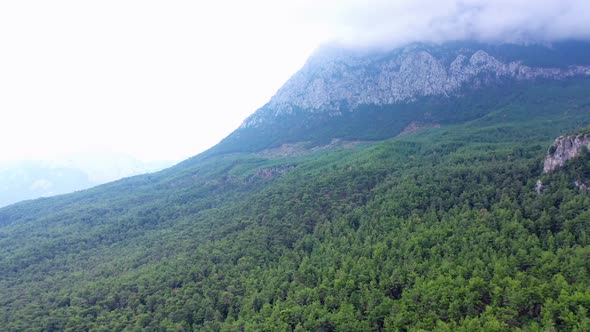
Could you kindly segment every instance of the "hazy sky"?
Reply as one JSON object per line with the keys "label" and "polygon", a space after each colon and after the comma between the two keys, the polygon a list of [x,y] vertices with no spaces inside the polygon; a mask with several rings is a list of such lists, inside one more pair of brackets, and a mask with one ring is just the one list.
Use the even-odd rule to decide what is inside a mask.
{"label": "hazy sky", "polygon": [[531,39],[588,38],[590,34],[590,1],[509,0],[485,1],[479,0],[395,1],[373,0],[303,0],[195,1],[106,0],[98,1],[64,0],[38,1],[0,1],[0,160],[41,159],[74,152],[96,149],[126,153],[143,160],[180,160],[191,156],[215,144],[239,125],[243,119],[265,103],[276,91],[305,61],[314,48],[324,41],[335,40],[349,46],[388,46],[416,40],[440,41],[464,38],[519,41]]}
{"label": "hazy sky", "polygon": [[127,153],[144,160],[163,160],[187,158],[213,145],[237,127],[245,117],[264,104],[301,65],[323,37],[290,16],[290,8],[273,0],[227,1],[131,1],[123,0],[79,1],[36,1],[0,1],[0,160],[15,159],[37,159],[89,149],[110,150]]}

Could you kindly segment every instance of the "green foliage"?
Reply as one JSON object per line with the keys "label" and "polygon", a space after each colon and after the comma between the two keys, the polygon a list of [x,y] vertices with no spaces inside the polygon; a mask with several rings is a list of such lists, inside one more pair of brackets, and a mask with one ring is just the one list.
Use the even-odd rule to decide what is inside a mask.
{"label": "green foliage", "polygon": [[[561,172],[542,176],[541,162],[552,139],[590,120],[586,83],[551,88],[541,85],[497,102],[496,106],[465,123],[450,125],[351,149],[321,150],[302,156],[270,159],[252,154],[202,155],[161,173],[127,179],[79,193],[18,204],[0,210],[0,326],[7,331],[510,331],[586,331],[590,324],[590,195],[574,186],[574,180],[589,181],[590,159],[587,154],[572,160]],[[533,189],[539,177],[546,187],[540,196]]]}

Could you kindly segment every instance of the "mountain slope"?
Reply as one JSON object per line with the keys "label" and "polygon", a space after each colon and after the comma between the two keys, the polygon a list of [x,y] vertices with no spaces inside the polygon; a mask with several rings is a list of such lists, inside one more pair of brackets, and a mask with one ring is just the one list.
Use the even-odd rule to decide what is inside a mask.
{"label": "mountain slope", "polygon": [[[243,122],[241,127],[215,147],[217,152],[254,151],[304,140],[312,145],[324,144],[332,139],[359,140],[380,140],[393,137],[412,124],[430,126],[468,121],[494,109],[496,100],[515,90],[526,89],[527,85],[547,82],[549,86],[569,78],[590,76],[590,62],[583,55],[589,55],[590,43],[570,42],[544,46],[490,45],[474,43],[452,43],[441,46],[422,44],[416,44],[386,52],[365,52],[328,48],[320,49],[308,61],[305,66],[288,81],[268,103]],[[575,56],[564,56],[570,49],[576,49]],[[565,64],[564,59],[576,61]]]}
{"label": "mountain slope", "polygon": [[[444,125],[377,142],[312,149],[303,148],[301,153],[278,157],[256,146],[256,153],[223,153],[215,149],[158,173],[125,179],[71,195],[21,203],[0,210],[0,324],[8,330],[135,331],[277,331],[514,330],[586,330],[590,323],[589,233],[590,197],[573,183],[590,166],[590,157],[583,154],[559,172],[543,175],[543,160],[554,138],[590,123],[590,79],[576,79],[526,82],[476,91],[477,95],[467,94],[443,100],[449,115],[466,114],[459,120],[440,121]],[[541,195],[534,190],[538,179],[545,185]],[[355,128],[356,124],[342,120],[341,124]],[[334,135],[318,136],[320,142]],[[364,119],[378,124],[380,119]]]}

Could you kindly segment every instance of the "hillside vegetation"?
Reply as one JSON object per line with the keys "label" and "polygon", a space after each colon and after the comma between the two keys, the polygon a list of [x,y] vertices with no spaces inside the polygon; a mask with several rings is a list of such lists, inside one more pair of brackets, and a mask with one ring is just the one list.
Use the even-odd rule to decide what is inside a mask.
{"label": "hillside vegetation", "polygon": [[[405,136],[348,148],[315,151],[292,157],[270,158],[251,153],[222,154],[214,150],[156,174],[131,178],[70,195],[17,204],[0,210],[0,326],[7,331],[504,331],[589,331],[590,323],[590,195],[574,186],[576,178],[590,179],[590,156],[584,153],[558,172],[542,176],[542,161],[554,137],[590,124],[590,100],[588,80],[533,85],[491,94],[474,117],[458,116],[456,121]],[[457,115],[467,114],[474,104],[448,104]],[[535,183],[540,178],[545,186],[541,194],[535,193]]]}

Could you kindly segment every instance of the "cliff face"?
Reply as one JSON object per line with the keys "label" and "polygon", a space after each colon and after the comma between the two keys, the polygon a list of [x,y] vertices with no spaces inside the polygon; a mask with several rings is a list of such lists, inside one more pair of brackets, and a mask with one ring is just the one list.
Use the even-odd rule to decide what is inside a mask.
{"label": "cliff face", "polygon": [[558,137],[550,148],[544,162],[544,173],[549,173],[561,167],[569,160],[575,157],[582,151],[583,147],[590,148],[590,134],[581,134],[577,135],[570,135]]}
{"label": "cliff face", "polygon": [[391,50],[347,50],[334,47],[324,47],[314,53],[300,71],[291,77],[267,103],[243,122],[241,126],[218,144],[210,153],[258,152],[285,147],[317,147],[326,145],[334,140],[351,141],[377,141],[422,130],[456,124],[480,118],[519,98],[521,94],[551,94],[552,89],[575,84],[590,84],[590,42],[576,42],[577,48],[567,44],[538,45],[490,44],[469,42],[439,44],[415,44]]}
{"label": "cliff face", "polygon": [[563,79],[575,76],[590,76],[590,66],[576,65],[557,67],[537,67],[525,65],[521,60],[504,62],[481,49],[458,48],[444,51],[422,45],[414,45],[384,53],[370,54],[359,54],[351,51],[333,50],[319,52],[310,58],[304,67],[289,80],[265,106],[250,117],[242,124],[241,128],[256,127],[268,122],[281,115],[297,112],[316,113],[327,113],[331,116],[338,116],[347,111],[353,111],[360,105],[386,105],[412,101],[421,97],[459,95],[464,86],[481,87],[503,80]]}

